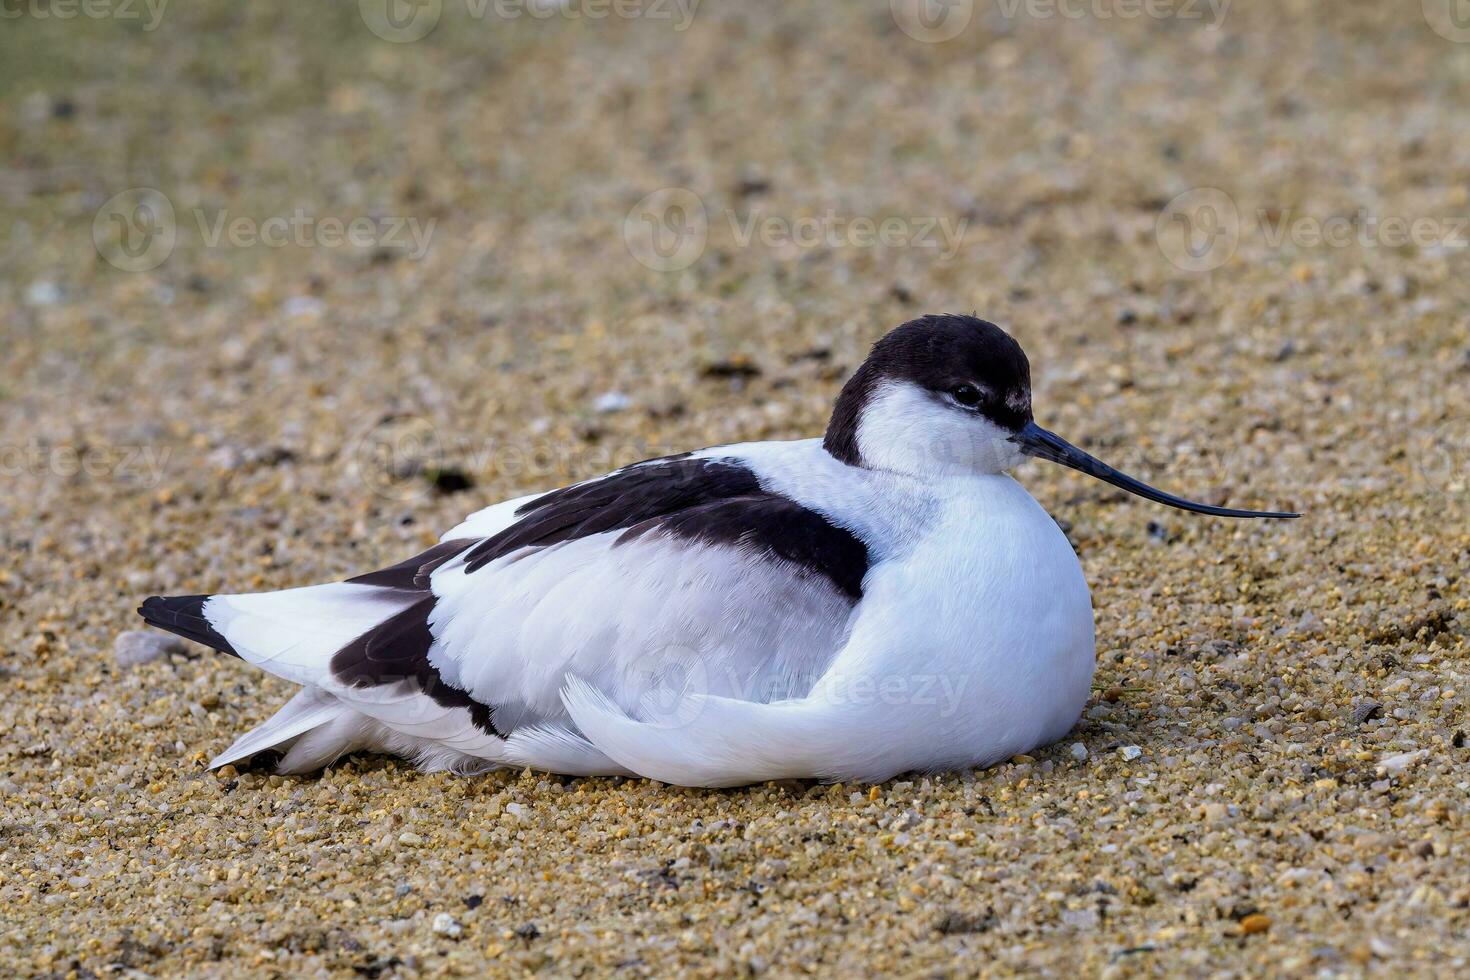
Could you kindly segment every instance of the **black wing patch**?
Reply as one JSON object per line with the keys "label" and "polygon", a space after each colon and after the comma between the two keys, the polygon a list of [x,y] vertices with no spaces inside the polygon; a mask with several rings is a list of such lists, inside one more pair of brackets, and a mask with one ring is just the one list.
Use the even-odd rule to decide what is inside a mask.
{"label": "black wing patch", "polygon": [[428,620],[436,599],[429,591],[429,576],[435,568],[459,555],[475,543],[472,539],[448,540],[396,565],[346,580],[350,583],[377,586],[406,592],[423,593],[411,605],[369,630],[332,655],[331,672],[344,683],[360,688],[392,684],[405,680],[414,680],[422,692],[444,708],[468,708],[472,723],[485,734],[504,738],[493,722],[493,707],[475,700],[468,693],[445,682],[428,658],[433,639]]}
{"label": "black wing patch", "polygon": [[456,539],[441,542],[421,553],[390,567],[347,579],[348,583],[374,585],[410,591],[427,591],[429,587],[429,578],[434,569],[455,557],[476,543],[474,539]]}
{"label": "black wing patch", "polygon": [[850,532],[787,497],[763,489],[751,469],[730,460],[692,459],[685,455],[638,464],[596,481],[556,490],[528,502],[517,510],[519,522],[481,541],[465,554],[466,572],[473,572],[497,559],[527,547],[543,547],[608,531],[623,530],[615,546],[654,532],[703,543],[739,546],[793,563],[809,573],[822,576],[855,602],[860,597],[869,562],[866,545]]}
{"label": "black wing patch", "polygon": [[468,693],[445,683],[429,660],[429,652],[433,639],[429,626],[429,615],[436,601],[430,593],[367,632],[334,654],[331,664],[332,673],[345,683],[358,688],[364,688],[390,684],[409,679],[416,681],[420,689],[436,703],[446,708],[467,708],[476,727],[486,734],[504,738],[493,722],[493,707],[474,700]]}

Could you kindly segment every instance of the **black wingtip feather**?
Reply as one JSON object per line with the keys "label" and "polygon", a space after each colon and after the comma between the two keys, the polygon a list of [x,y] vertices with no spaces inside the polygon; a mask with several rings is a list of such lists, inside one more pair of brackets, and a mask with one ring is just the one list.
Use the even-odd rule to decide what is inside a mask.
{"label": "black wingtip feather", "polygon": [[159,628],[233,656],[240,657],[228,640],[213,627],[203,614],[203,604],[212,596],[206,595],[192,595],[171,597],[154,596],[146,599],[137,611],[149,625]]}

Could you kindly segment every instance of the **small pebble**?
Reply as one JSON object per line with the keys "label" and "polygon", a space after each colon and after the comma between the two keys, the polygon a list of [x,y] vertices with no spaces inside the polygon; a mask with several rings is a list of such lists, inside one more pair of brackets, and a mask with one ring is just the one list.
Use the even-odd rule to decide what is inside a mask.
{"label": "small pebble", "polygon": [[1072,759],[1078,762],[1085,762],[1089,757],[1089,752],[1086,746],[1080,742],[1074,742],[1069,748],[1069,753]]}
{"label": "small pebble", "polygon": [[1296,633],[1302,635],[1311,635],[1320,632],[1325,626],[1323,620],[1310,610],[1303,613],[1295,624],[1293,628]]}
{"label": "small pebble", "polygon": [[1270,917],[1261,913],[1254,913],[1244,917],[1239,923],[1239,930],[1242,935],[1252,935],[1265,932],[1271,928],[1272,922]]}
{"label": "small pebble", "polygon": [[325,305],[319,298],[312,296],[294,296],[287,299],[282,308],[283,314],[287,317],[296,317],[315,318],[321,316],[325,309]]}
{"label": "small pebble", "polygon": [[1427,750],[1418,750],[1387,757],[1379,762],[1379,769],[1385,774],[1391,776],[1400,774],[1428,754]]}
{"label": "small pebble", "polygon": [[1133,745],[1119,747],[1119,753],[1124,760],[1129,761],[1138,759],[1142,754],[1142,750],[1139,746]]}
{"label": "small pebble", "polygon": [[600,413],[609,414],[623,411],[631,406],[633,400],[627,395],[618,391],[608,391],[598,396],[593,403],[594,410]]}
{"label": "small pebble", "polygon": [[62,301],[63,295],[59,286],[55,283],[48,280],[39,280],[30,284],[26,292],[26,300],[29,305],[40,307],[56,305]]}
{"label": "small pebble", "polygon": [[450,913],[438,913],[433,920],[432,929],[436,934],[450,938],[459,938],[464,931],[461,925]]}
{"label": "small pebble", "polygon": [[149,630],[129,630],[119,634],[114,641],[114,658],[118,665],[126,669],[165,658],[169,655],[186,651],[184,644],[179,638],[159,631]]}

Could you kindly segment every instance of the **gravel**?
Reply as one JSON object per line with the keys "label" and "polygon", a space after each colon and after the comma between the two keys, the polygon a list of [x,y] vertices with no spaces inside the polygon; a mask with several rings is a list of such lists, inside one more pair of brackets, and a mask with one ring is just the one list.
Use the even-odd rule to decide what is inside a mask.
{"label": "gravel", "polygon": [[[1470,93],[1463,49],[1428,27],[1420,4],[1233,4],[1219,26],[1150,17],[1012,17],[981,3],[967,32],[943,44],[914,41],[887,5],[701,5],[687,32],[655,19],[469,18],[457,3],[425,40],[392,44],[364,29],[357,4],[170,4],[155,31],[89,18],[13,17],[0,32],[0,147],[0,308],[6,367],[0,378],[0,754],[0,962],[18,976],[734,975],[1452,975],[1470,973],[1467,784],[1470,277],[1453,243],[1324,245],[1274,227],[1344,217],[1365,236],[1389,220],[1470,214],[1462,113]],[[1031,355],[1039,422],[1150,482],[1219,503],[1303,510],[1300,522],[1229,522],[1166,511],[1059,468],[1030,462],[1016,475],[1066,527],[1094,591],[1099,661],[1096,696],[1065,740],[984,771],[907,776],[879,786],[788,783],[717,792],[516,772],[457,779],[366,756],[305,779],[204,763],[289,697],[290,686],[199,648],[123,668],[113,648],[146,595],[283,588],[343,577],[401,559],[482,504],[591,476],[632,459],[730,441],[817,435],[840,383],[884,329],[923,311],[974,310],[1011,328]],[[221,214],[258,225],[301,207],[311,219],[435,222],[426,247],[208,243]],[[1239,243],[1215,269],[1189,272],[1158,243],[1168,201],[1202,186],[1222,190],[1239,211]],[[150,270],[91,240],[99,210],[127,187],[154,187],[172,202],[179,242]],[[623,240],[644,196],[670,186],[694,190],[708,218],[704,252],[682,270]],[[917,232],[927,217],[967,221],[957,248],[858,243],[861,217]],[[630,399],[620,412],[597,411],[608,391]],[[815,219],[820,245],[786,234]]]}
{"label": "gravel", "polygon": [[164,658],[173,653],[184,653],[186,649],[185,644],[177,638],[156,631],[136,630],[129,630],[121,633],[116,637],[114,644],[114,657],[119,667],[126,669],[134,667]]}
{"label": "gravel", "polygon": [[434,917],[432,925],[433,932],[438,935],[453,939],[459,939],[463,933],[463,928],[454,917],[447,913],[440,913]]}

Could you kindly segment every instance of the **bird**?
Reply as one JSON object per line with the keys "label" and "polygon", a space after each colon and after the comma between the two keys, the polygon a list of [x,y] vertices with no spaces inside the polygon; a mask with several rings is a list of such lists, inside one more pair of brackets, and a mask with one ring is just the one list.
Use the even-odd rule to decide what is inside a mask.
{"label": "bird", "polygon": [[498,503],[473,513],[420,555],[343,581],[262,593],[149,597],[138,610],[147,623],[235,657],[300,687],[278,712],[212,759],[214,769],[272,749],[279,773],[312,773],[355,751],[398,755],[425,770],[475,774],[509,766],[576,776],[630,776],[697,788],[791,779],[877,783],[903,773],[982,768],[1062,739],[1076,724],[1090,695],[1095,661],[1094,609],[1078,556],[1057,522],[1008,472],[1029,457],[1061,464],[1153,502],[1200,514],[1234,518],[1295,518],[1299,514],[1235,509],[1185,500],[1129,477],[1034,422],[1029,359],[1008,332],[973,315],[935,314],[912,319],[885,334],[842,387],[822,437],[726,445],[639,462],[583,482]]}

